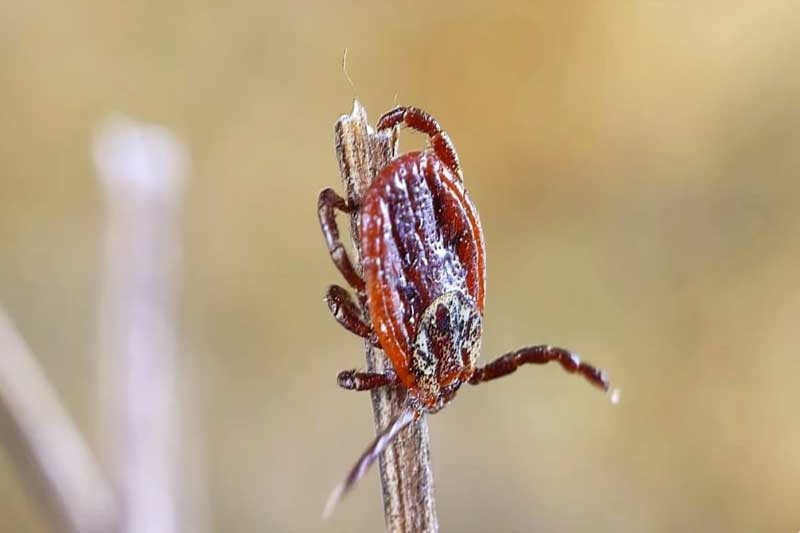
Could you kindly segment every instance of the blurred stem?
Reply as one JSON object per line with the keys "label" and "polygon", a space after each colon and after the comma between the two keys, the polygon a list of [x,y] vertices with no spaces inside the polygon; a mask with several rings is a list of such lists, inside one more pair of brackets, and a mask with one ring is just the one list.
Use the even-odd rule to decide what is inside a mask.
{"label": "blurred stem", "polygon": [[95,140],[94,153],[102,184],[105,188],[108,210],[108,223],[106,233],[105,278],[101,316],[101,333],[106,360],[105,391],[112,442],[114,478],[119,490],[123,513],[122,533],[174,533],[179,526],[177,478],[180,440],[176,370],[175,338],[172,317],[174,276],[180,244],[176,227],[188,157],[180,141],[167,130],[121,117],[108,119]]}
{"label": "blurred stem", "polygon": [[0,308],[0,436],[37,492],[40,500],[49,511],[54,521],[54,530],[78,533],[104,533],[114,531],[118,520],[117,508],[110,482],[106,479],[88,446],[69,417],[27,346],[4,312]]}
{"label": "blurred stem", "polygon": [[[412,532],[417,533],[439,531],[435,506],[433,474],[430,460],[428,426],[423,416],[419,421],[406,428],[383,453],[379,461],[386,525],[390,533]],[[361,198],[378,171],[396,155],[397,145],[396,131],[377,133],[368,126],[366,112],[359,102],[355,101],[352,113],[341,117],[335,125],[335,140],[341,175],[350,205],[360,205]],[[405,391],[392,387],[382,387],[371,392],[376,433],[386,427],[401,411],[405,398]],[[383,372],[392,367],[382,350],[376,349],[366,342],[367,369],[371,372]],[[351,219],[351,229],[357,253],[360,254],[358,233],[359,221],[357,211]]]}

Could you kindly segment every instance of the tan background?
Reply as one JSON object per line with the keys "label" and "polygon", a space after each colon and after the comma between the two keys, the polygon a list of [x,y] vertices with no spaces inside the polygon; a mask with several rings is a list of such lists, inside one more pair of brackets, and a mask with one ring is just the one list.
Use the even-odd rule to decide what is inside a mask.
{"label": "tan background", "polygon": [[[383,527],[376,474],[372,472],[327,523],[318,518],[325,499],[374,431],[366,396],[336,390],[335,372],[363,364],[359,341],[335,325],[321,299],[326,285],[340,279],[327,257],[314,213],[317,193],[324,186],[340,187],[332,141],[332,124],[357,94],[374,119],[396,101],[425,107],[439,118],[457,144],[469,188],[482,216],[489,256],[484,359],[534,341],[564,344],[609,370],[624,394],[615,408],[594,390],[554,368],[530,368],[498,383],[463,391],[450,407],[430,419],[439,514],[443,531],[796,531],[800,526],[800,360],[796,340],[800,310],[800,30],[800,11],[793,0],[696,2],[639,1],[515,4],[404,2],[241,2],[229,7],[215,2],[5,2],[0,19],[0,297],[96,449],[102,451],[96,401],[96,352],[104,209],[89,150],[93,128],[111,110],[167,125],[186,139],[195,165],[185,199],[180,338],[185,386],[192,392],[207,495],[201,506],[214,531],[377,531]],[[0,531],[47,531],[46,524],[5,450],[0,449]],[[339,66],[346,46],[355,94]],[[405,147],[422,140],[405,134]]]}

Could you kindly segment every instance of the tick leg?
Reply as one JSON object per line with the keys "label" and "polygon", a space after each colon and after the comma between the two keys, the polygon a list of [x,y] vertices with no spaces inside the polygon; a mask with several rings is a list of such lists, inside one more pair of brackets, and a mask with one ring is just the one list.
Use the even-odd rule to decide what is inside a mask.
{"label": "tick leg", "polygon": [[318,203],[318,213],[320,224],[329,252],[334,263],[346,280],[359,294],[363,294],[365,285],[363,280],[355,269],[341,241],[339,230],[335,218],[335,209],[350,214],[353,210],[342,197],[337,194],[333,189],[327,188],[320,192]]}
{"label": "tick leg", "polygon": [[581,375],[594,385],[606,391],[610,390],[608,376],[603,371],[585,363],[582,363],[577,355],[565,349],[546,345],[540,346],[527,347],[504,355],[482,367],[476,369],[469,383],[474,385],[501,377],[513,372],[520,366],[527,363],[540,364],[556,361],[569,373],[577,373]]}
{"label": "tick leg", "polygon": [[361,312],[348,291],[341,287],[336,285],[331,285],[326,294],[325,300],[330,310],[337,322],[349,331],[361,337],[370,341],[374,346],[379,346],[376,338],[370,325],[362,319]]}
{"label": "tick leg", "polygon": [[346,370],[339,373],[337,377],[338,385],[344,389],[360,391],[371,390],[380,387],[397,384],[398,380],[396,374],[390,371],[386,373],[379,373],[359,372],[355,370]]}
{"label": "tick leg", "polygon": [[458,157],[453,144],[446,132],[443,131],[435,118],[419,108],[400,106],[384,114],[379,120],[377,126],[378,130],[390,129],[398,125],[403,125],[430,136],[431,146],[434,152],[455,174],[459,180],[463,180]]}

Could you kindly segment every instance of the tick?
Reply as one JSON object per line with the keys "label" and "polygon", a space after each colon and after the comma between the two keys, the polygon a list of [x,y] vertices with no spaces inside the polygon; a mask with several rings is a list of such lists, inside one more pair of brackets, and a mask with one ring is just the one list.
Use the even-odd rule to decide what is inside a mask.
{"label": "tick", "polygon": [[[463,184],[462,170],[452,141],[432,116],[416,107],[398,107],[384,114],[376,124],[379,131],[404,126],[429,136],[429,145],[425,150],[401,154],[380,169],[358,205],[351,205],[329,187],[320,192],[318,207],[319,220],[331,258],[360,302],[365,303],[369,316],[363,316],[359,306],[347,290],[334,284],[327,290],[326,301],[335,319],[346,329],[382,349],[392,364],[393,372],[371,373],[347,370],[338,374],[338,384],[345,389],[363,391],[386,386],[403,387],[407,392],[404,410],[372,442],[331,497],[329,508],[350,489],[401,430],[425,414],[436,413],[451,401],[464,383],[475,385],[510,374],[523,364],[557,362],[568,372],[576,373],[608,393],[609,383],[606,373],[584,362],[570,350],[548,345],[531,346],[512,351],[483,366],[476,366],[481,347],[485,286],[485,247],[479,216]],[[336,210],[350,214],[358,210],[360,218],[361,275],[344,249],[335,217]]]}

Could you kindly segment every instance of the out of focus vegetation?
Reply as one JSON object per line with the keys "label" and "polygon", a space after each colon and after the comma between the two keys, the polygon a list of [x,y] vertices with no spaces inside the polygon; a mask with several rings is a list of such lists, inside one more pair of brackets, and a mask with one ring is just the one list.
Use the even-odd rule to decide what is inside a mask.
{"label": "out of focus vegetation", "polygon": [[[325,524],[319,520],[325,497],[373,435],[368,397],[335,388],[336,371],[364,364],[361,343],[334,323],[321,299],[326,286],[340,280],[326,253],[314,212],[321,187],[340,186],[332,141],[332,124],[357,95],[374,118],[397,102],[423,107],[439,118],[459,149],[467,184],[483,218],[489,259],[484,358],[533,342],[562,343],[610,371],[623,394],[620,406],[555,368],[531,368],[485,387],[463,390],[455,403],[430,420],[442,531],[797,531],[800,458],[798,319],[800,315],[800,31],[800,11],[792,0],[757,2],[522,2],[490,7],[486,2],[441,3],[109,2],[6,2],[0,19],[0,297],[100,455],[96,381],[104,209],[88,146],[97,123],[112,110],[166,125],[186,139],[194,168],[184,198],[180,334],[181,371],[199,463],[195,514],[214,531],[377,531],[383,523],[377,477],[373,472]],[[5,450],[0,449],[1,530],[43,532],[47,526]],[[355,94],[340,68],[345,47]],[[421,141],[404,134],[404,147]]]}

